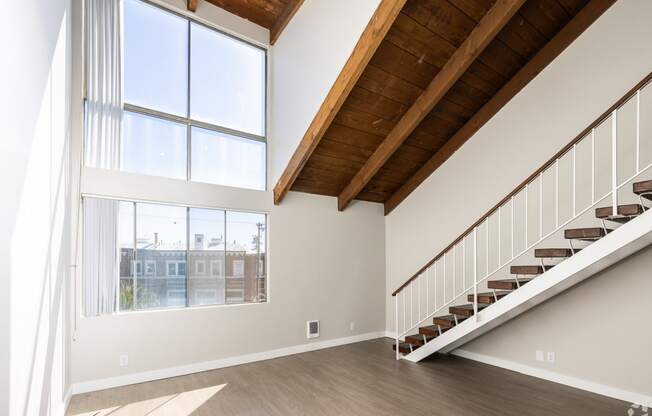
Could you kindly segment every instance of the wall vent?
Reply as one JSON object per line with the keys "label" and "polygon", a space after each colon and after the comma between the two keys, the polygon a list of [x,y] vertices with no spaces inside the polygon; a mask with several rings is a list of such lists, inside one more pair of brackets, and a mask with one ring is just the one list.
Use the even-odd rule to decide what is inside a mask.
{"label": "wall vent", "polygon": [[312,321],[307,321],[307,339],[319,337],[319,329],[320,325],[318,320],[314,320]]}

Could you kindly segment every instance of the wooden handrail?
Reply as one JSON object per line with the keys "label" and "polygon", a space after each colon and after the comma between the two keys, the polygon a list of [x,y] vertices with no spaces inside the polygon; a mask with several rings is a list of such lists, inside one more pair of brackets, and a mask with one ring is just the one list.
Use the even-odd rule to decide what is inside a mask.
{"label": "wooden handrail", "polygon": [[557,159],[561,157],[590,132],[607,118],[611,115],[611,113],[627,101],[636,91],[640,89],[652,79],[652,71],[593,122],[538,169],[523,181],[512,191],[502,199],[468,228],[464,232],[429,261],[392,293],[393,297],[419,276],[434,263],[453,247],[457,244],[476,227],[484,221],[495,212],[498,208],[504,204],[514,196],[527,184],[534,180],[540,174],[554,163]]}

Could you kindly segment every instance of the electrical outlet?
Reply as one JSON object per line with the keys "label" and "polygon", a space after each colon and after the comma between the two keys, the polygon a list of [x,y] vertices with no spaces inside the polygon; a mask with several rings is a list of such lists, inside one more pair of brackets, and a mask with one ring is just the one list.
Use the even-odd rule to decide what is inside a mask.
{"label": "electrical outlet", "polygon": [[555,352],[548,352],[547,355],[547,362],[550,363],[554,363],[555,361]]}
{"label": "electrical outlet", "polygon": [[128,355],[120,355],[119,360],[119,365],[122,367],[128,366]]}
{"label": "electrical outlet", "polygon": [[544,356],[544,351],[542,350],[536,350],[536,360],[542,362],[544,362],[545,361]]}
{"label": "electrical outlet", "polygon": [[349,328],[350,326],[350,331],[354,331],[355,329],[355,322],[350,322]]}

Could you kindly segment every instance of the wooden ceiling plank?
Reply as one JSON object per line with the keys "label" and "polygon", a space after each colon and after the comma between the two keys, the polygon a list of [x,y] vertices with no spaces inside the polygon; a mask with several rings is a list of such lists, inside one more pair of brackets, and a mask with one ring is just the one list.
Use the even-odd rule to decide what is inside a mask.
{"label": "wooden ceiling plank", "polygon": [[404,5],[406,0],[382,0],[358,41],[353,51],[300,142],[274,189],[274,204],[279,204],[290,189],[297,178],[302,168],[319,143],[326,130],[348,96],[366,66]]}
{"label": "wooden ceiling plank", "polygon": [[338,197],[338,209],[343,211],[349,204],[374,176],[375,174],[412,132],[423,119],[458,80],[471,64],[519,9],[525,0],[498,0],[473,30],[455,53],[422,93],[356,175]]}
{"label": "wooden ceiling plank", "polygon": [[274,45],[276,41],[289,22],[301,6],[304,0],[289,0],[286,6],[278,17],[273,25],[270,30],[270,44]]}
{"label": "wooden ceiling plank", "polygon": [[592,0],[539,51],[518,73],[458,131],[446,143],[429,161],[394,194],[385,203],[385,214],[388,214],[397,206],[433,172],[474,134],[526,85],[537,75],[587,28],[613,4],[616,0]]}

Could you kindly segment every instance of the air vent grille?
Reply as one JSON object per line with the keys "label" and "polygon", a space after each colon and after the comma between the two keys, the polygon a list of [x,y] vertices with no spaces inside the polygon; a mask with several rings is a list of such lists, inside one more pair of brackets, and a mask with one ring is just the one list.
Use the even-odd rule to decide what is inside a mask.
{"label": "air vent grille", "polygon": [[318,320],[315,320],[311,321],[307,321],[307,338],[315,338],[319,336],[320,326],[319,322]]}

